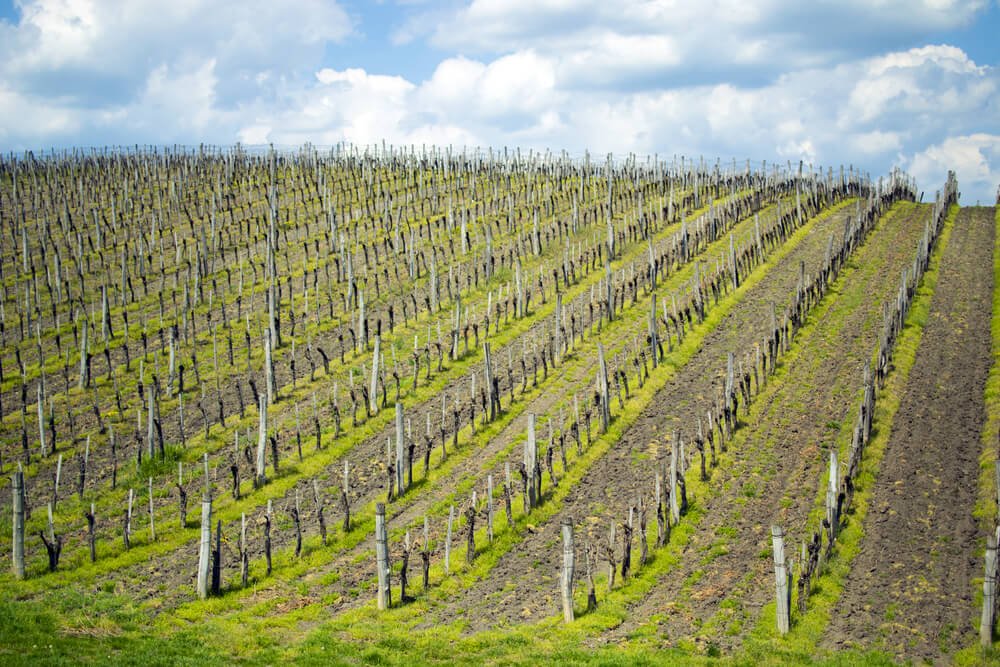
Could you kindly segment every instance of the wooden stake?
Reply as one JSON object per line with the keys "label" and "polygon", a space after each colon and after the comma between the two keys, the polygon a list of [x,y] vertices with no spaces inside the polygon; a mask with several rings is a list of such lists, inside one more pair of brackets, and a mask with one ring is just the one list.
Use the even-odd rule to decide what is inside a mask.
{"label": "wooden stake", "polygon": [[377,606],[378,610],[384,610],[391,606],[389,559],[385,510],[385,503],[377,503],[375,517],[375,531],[378,586],[377,595]]}
{"label": "wooden stake", "polygon": [[772,526],[772,537],[774,568],[776,583],[776,622],[779,633],[783,635],[789,631],[790,621],[789,615],[791,588],[791,573],[785,558],[784,545],[784,533],[782,528],[778,526]]}
{"label": "wooden stake", "polygon": [[575,561],[573,524],[571,519],[567,518],[562,521],[563,555],[563,563],[561,579],[561,590],[564,622],[571,623],[574,619],[573,596],[573,584]]}
{"label": "wooden stake", "polygon": [[199,556],[197,576],[197,592],[200,599],[206,599],[209,591],[209,571],[211,564],[211,534],[212,502],[208,464],[208,454],[204,453],[205,486],[202,504],[201,529],[199,548]]}
{"label": "wooden stake", "polygon": [[537,504],[538,500],[536,496],[537,482],[535,478],[537,467],[537,448],[535,434],[535,415],[532,413],[528,413],[528,424],[527,437],[524,448],[523,459],[523,464],[526,475],[525,504],[525,512],[528,513]]}
{"label": "wooden stake", "polygon": [[992,645],[996,608],[997,580],[997,538],[993,535],[988,535],[986,544],[985,561],[985,575],[983,585],[984,597],[980,625],[980,641],[982,646],[987,648]]}
{"label": "wooden stake", "polygon": [[151,542],[155,542],[156,538],[154,512],[153,487],[152,482],[152,477],[148,477],[149,517],[149,525]]}
{"label": "wooden stake", "polygon": [[12,486],[13,494],[13,564],[14,574],[17,579],[24,579],[25,573],[24,539],[25,519],[25,505],[24,474],[19,465],[19,470],[14,473]]}
{"label": "wooden stake", "polygon": [[454,517],[454,505],[451,505],[449,509],[444,555],[444,569],[446,574],[450,574],[450,558]]}
{"label": "wooden stake", "polygon": [[404,427],[404,411],[402,403],[398,402],[395,405],[396,461],[395,471],[396,473],[396,479],[397,497],[401,496],[407,488],[409,473],[410,460],[407,451]]}
{"label": "wooden stake", "polygon": [[341,491],[341,498],[344,514],[343,529],[345,533],[350,531],[350,517],[349,494],[349,464],[347,460],[344,461],[343,483]]}
{"label": "wooden stake", "polygon": [[267,414],[268,406],[266,397],[260,396],[258,405],[259,413],[259,424],[258,439],[256,455],[256,467],[255,486],[259,488],[263,487],[266,482],[266,451],[268,426],[267,421]]}

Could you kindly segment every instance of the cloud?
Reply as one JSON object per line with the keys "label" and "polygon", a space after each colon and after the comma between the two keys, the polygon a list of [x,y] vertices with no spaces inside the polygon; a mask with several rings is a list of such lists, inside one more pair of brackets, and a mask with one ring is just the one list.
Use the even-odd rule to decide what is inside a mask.
{"label": "cloud", "polygon": [[956,171],[963,196],[962,203],[969,206],[979,200],[984,206],[994,203],[1000,179],[1000,134],[977,133],[970,135],[950,137],[915,154],[906,163],[906,168],[925,188],[932,189],[939,183],[943,183],[949,169]]}
{"label": "cloud", "polygon": [[554,60],[563,77],[573,77],[581,83],[612,88],[688,85],[694,81],[721,82],[735,74],[761,82],[772,79],[788,68],[814,68],[898,49],[921,36],[967,25],[986,8],[986,0],[882,0],[875,2],[857,0],[796,3],[779,0],[714,0],[707,2],[658,1],[609,3],[598,0],[475,0],[446,12],[439,9],[413,15],[394,35],[399,42],[425,37],[438,48],[486,57],[531,49]]}
{"label": "cloud", "polygon": [[83,107],[126,103],[142,92],[151,73],[164,65],[172,70],[192,70],[208,60],[215,60],[218,103],[232,107],[261,93],[262,74],[281,76],[310,75],[328,42],[344,40],[353,29],[350,19],[336,3],[319,0],[291,0],[279,3],[262,0],[182,0],[166,3],[155,0],[24,0],[17,3],[22,15],[17,23],[0,22],[0,77],[25,93],[47,97],[57,95]]}
{"label": "cloud", "polygon": [[[842,122],[871,122],[881,116],[903,111],[914,115],[966,110],[996,105],[997,81],[986,68],[978,66],[960,49],[946,45],[930,45],[872,59],[864,64],[842,116]],[[936,91],[939,95],[927,95],[928,91]]]}
{"label": "cloud", "polygon": [[506,119],[529,117],[546,109],[556,102],[555,88],[556,76],[552,62],[538,56],[532,51],[521,51],[501,57],[487,64],[461,57],[446,59],[439,64],[430,79],[421,85],[417,101],[422,107],[452,116],[466,115],[473,118],[490,119],[502,123]]}
{"label": "cloud", "polygon": [[[603,152],[698,156],[811,163],[816,166],[863,165],[877,175],[895,164],[919,165],[928,159],[914,157],[929,146],[943,143],[951,133],[993,122],[992,131],[1000,134],[1000,113],[996,112],[998,73],[992,68],[975,64],[960,48],[932,45],[848,63],[787,73],[768,85],[755,87],[727,83],[617,94],[573,86],[573,81],[559,77],[559,62],[530,49],[483,61],[460,56],[443,60],[428,79],[418,83],[351,70],[320,72],[317,87],[295,99],[267,123],[269,140],[290,144],[308,140],[330,143],[344,139],[365,143],[385,139],[397,143],[461,143],[477,145],[520,145],[529,148]],[[987,178],[967,160],[955,166],[967,193],[983,187]],[[944,178],[942,169],[923,168],[919,176],[934,179],[929,188]],[[260,122],[248,127],[241,136],[259,136]],[[997,158],[984,152],[984,161]]]}
{"label": "cloud", "polygon": [[[95,143],[275,143],[280,145],[391,142],[397,144],[505,145],[558,150],[696,156],[862,166],[877,175],[897,164],[909,166],[929,190],[943,180],[946,161],[953,158],[965,196],[986,197],[998,169],[995,146],[982,138],[1000,136],[1000,74],[995,66],[977,63],[957,45],[921,43],[900,48],[872,47],[882,33],[919,34],[938,25],[964,25],[982,10],[982,2],[824,2],[799,5],[774,0],[691,3],[677,1],[609,4],[588,0],[479,0],[457,8],[422,9],[395,34],[397,39],[427,38],[443,51],[422,79],[372,71],[360,53],[358,67],[322,66],[327,43],[352,38],[359,26],[336,5],[312,0],[292,0],[291,10],[259,1],[208,3],[186,0],[149,12],[148,0],[113,6],[94,0],[37,0],[23,4],[17,24],[0,22],[0,147],[4,149]],[[851,54],[827,35],[861,34]]]}

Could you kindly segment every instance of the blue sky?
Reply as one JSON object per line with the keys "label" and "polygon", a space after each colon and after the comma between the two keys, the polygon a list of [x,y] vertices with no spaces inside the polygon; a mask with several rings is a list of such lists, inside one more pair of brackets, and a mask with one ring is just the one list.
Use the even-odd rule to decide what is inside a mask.
{"label": "blue sky", "polygon": [[501,146],[581,152],[698,157],[839,166],[853,163],[878,176],[898,165],[913,174],[930,197],[950,168],[957,170],[964,203],[993,201],[1000,175],[1000,0],[823,0],[806,3],[783,0],[650,0],[645,2],[584,0],[475,0],[471,2],[324,0],[128,0],[0,0],[0,151],[114,144],[223,144],[329,145],[337,142]]}

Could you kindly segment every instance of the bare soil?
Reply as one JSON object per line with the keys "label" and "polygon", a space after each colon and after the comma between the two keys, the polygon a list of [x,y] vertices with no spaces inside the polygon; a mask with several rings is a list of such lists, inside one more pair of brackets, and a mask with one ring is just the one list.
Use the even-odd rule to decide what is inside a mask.
{"label": "bare soil", "polygon": [[981,429],[985,419],[984,389],[991,362],[990,329],[993,278],[991,268],[995,229],[993,208],[962,208],[945,252],[929,317],[878,474],[865,524],[862,548],[854,562],[824,642],[826,648],[875,647],[894,653],[897,658],[948,663],[951,653],[974,642],[973,578],[981,573],[981,539],[973,513],[976,496]]}
{"label": "bare soil", "polygon": [[[821,262],[830,233],[843,227],[842,216],[835,216],[820,226],[770,273],[767,280],[750,291],[706,339],[702,347],[650,404],[613,450],[596,463],[566,498],[562,512],[544,524],[536,527],[519,546],[501,558],[489,577],[459,594],[427,620],[428,625],[462,616],[471,630],[485,629],[547,617],[558,612],[557,580],[560,557],[558,530],[563,517],[600,517],[607,520],[590,522],[584,527],[593,541],[604,540],[609,521],[623,522],[628,505],[651,489],[656,469],[668,450],[666,437],[674,427],[689,426],[714,395],[714,387],[725,367],[725,354],[730,351],[742,352],[764,337],[768,324],[767,305],[774,301],[779,311],[793,294],[801,260],[806,262],[807,271],[814,271]],[[889,243],[879,243],[881,255],[868,254],[868,262],[874,267],[885,265],[883,276],[895,276],[914,248],[920,231],[911,219],[875,235],[890,236]],[[644,608],[629,616],[641,619],[661,609],[671,597],[660,595],[658,591],[680,586],[699,564],[693,557],[677,575],[662,583]],[[736,508],[732,497],[739,495],[742,484],[736,483],[719,503],[719,511],[710,506],[711,521],[720,525],[757,524],[750,512],[745,521],[721,512],[722,507]],[[746,528],[740,532],[735,548],[740,572],[745,570],[748,558],[757,558],[757,531]],[[711,474],[723,484],[728,477],[720,468]],[[790,449],[786,456],[796,460],[801,454],[798,448]],[[849,360],[858,367],[856,375],[860,378],[860,356]],[[655,522],[650,519],[650,541],[655,534]],[[633,551],[634,564],[639,564],[637,543]],[[887,246],[908,248],[894,253]],[[810,410],[801,410],[803,419],[808,419]],[[778,421],[785,423],[787,415],[778,414]],[[831,378],[843,369],[830,369]],[[870,306],[872,313],[878,310],[877,304]]]}

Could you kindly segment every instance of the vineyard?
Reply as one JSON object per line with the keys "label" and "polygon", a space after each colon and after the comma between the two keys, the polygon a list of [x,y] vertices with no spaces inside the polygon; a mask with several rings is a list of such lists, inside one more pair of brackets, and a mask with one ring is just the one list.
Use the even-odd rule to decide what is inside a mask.
{"label": "vineyard", "polygon": [[995,660],[1000,427],[999,207],[960,207],[954,176],[924,192],[902,171],[874,177],[855,168],[523,152],[381,147],[296,150],[144,148],[10,155],[0,159],[0,518],[0,553],[0,663],[384,663],[691,662],[880,664],[903,660],[972,664]]}

